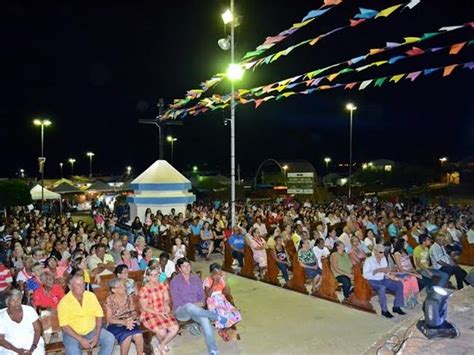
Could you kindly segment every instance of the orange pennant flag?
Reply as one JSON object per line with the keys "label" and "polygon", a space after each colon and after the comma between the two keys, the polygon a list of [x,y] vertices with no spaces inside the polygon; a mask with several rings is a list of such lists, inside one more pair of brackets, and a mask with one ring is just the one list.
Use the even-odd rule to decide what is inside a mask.
{"label": "orange pennant flag", "polygon": [[449,76],[458,65],[459,64],[453,64],[455,65],[451,65],[447,66],[444,68],[443,77]]}
{"label": "orange pennant flag", "polygon": [[466,42],[461,42],[463,43],[459,43],[452,45],[450,50],[449,54],[455,55],[459,53],[461,50],[466,44]]}
{"label": "orange pennant flag", "polygon": [[327,6],[332,5],[336,5],[340,4],[343,0],[324,0],[324,5]]}
{"label": "orange pennant flag", "polygon": [[345,89],[349,89],[349,90],[354,88],[355,86],[356,84],[357,86],[357,82],[352,82],[354,83],[349,83],[345,85]]}

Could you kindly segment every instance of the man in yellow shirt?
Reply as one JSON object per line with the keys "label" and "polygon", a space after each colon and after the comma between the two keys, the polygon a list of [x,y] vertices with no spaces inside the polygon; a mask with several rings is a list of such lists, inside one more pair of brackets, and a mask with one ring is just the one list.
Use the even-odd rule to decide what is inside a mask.
{"label": "man in yellow shirt", "polygon": [[83,349],[88,350],[94,348],[98,343],[100,347],[99,355],[112,355],[115,343],[115,339],[114,335],[105,329],[102,329],[102,319],[104,316],[103,311],[95,295],[91,292],[85,290],[85,283],[82,275],[76,274],[70,279],[69,284],[70,291],[63,298],[58,305],[58,314],[59,324],[63,333],[63,341],[67,355],[81,355]]}

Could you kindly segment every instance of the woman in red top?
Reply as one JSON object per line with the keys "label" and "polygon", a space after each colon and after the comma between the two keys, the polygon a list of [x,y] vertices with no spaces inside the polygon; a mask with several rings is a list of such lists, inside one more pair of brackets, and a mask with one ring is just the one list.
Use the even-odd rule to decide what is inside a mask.
{"label": "woman in red top", "polygon": [[33,293],[33,297],[32,302],[35,307],[48,308],[56,309],[59,302],[64,296],[64,291],[60,284],[54,284],[54,278],[53,274],[49,271],[44,271],[40,276],[40,280],[41,284],[39,286]]}

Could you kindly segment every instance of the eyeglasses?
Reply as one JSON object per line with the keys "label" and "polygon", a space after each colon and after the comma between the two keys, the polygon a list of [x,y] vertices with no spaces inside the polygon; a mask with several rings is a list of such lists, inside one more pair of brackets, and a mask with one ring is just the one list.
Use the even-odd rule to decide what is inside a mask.
{"label": "eyeglasses", "polygon": [[384,252],[382,251],[380,251],[379,254],[384,254]]}

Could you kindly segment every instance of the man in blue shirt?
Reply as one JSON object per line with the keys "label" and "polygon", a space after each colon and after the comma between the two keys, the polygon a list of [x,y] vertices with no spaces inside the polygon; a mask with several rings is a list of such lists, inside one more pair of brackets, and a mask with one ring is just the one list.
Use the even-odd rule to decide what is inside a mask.
{"label": "man in blue shirt", "polygon": [[390,238],[394,238],[398,237],[399,233],[399,225],[398,218],[394,217],[392,220],[392,222],[388,227],[388,233],[390,236]]}
{"label": "man in blue shirt", "polygon": [[232,234],[229,239],[228,242],[229,245],[232,250],[232,257],[238,260],[239,267],[243,267],[244,250],[245,244],[244,236],[242,235],[239,227],[234,225],[233,229]]}

